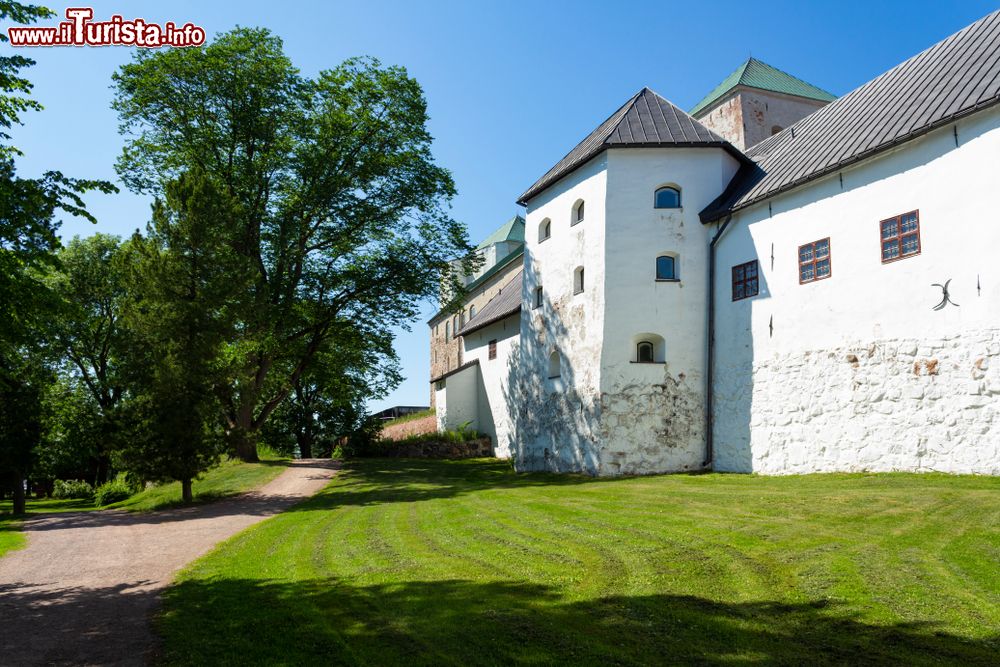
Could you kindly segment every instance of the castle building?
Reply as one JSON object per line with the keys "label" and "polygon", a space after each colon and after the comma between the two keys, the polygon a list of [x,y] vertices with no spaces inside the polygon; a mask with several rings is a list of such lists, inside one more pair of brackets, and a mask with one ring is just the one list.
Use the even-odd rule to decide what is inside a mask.
{"label": "castle building", "polygon": [[443,309],[436,313],[429,321],[430,334],[431,406],[436,408],[436,393],[434,386],[442,382],[445,376],[463,365],[465,353],[458,331],[491,300],[495,297],[509,280],[520,272],[523,254],[525,222],[521,216],[515,216],[506,222],[477,246],[476,251],[481,261],[475,273],[463,276],[465,293],[461,307],[455,312]]}
{"label": "castle building", "polygon": [[522,259],[497,293],[459,328],[462,362],[433,385],[441,429],[468,422],[493,437],[497,455],[512,458],[518,470],[573,471],[605,476],[706,469],[773,474],[830,471],[937,471],[1000,475],[1000,278],[992,252],[1000,243],[991,197],[1000,187],[1000,13],[996,11],[840,98],[751,58],[687,114],[646,87],[631,98],[519,197],[526,210]]}

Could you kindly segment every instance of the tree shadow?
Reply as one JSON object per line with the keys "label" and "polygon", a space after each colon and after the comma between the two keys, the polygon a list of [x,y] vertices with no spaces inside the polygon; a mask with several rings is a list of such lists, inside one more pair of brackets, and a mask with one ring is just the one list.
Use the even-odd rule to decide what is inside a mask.
{"label": "tree shadow", "polygon": [[361,506],[394,503],[407,503],[458,497],[486,490],[565,486],[589,483],[611,483],[612,479],[596,479],[582,474],[559,474],[540,472],[513,474],[510,461],[491,459],[439,460],[393,458],[389,459],[368,459],[344,461],[337,475],[337,482],[304,503],[291,507],[288,512],[326,510],[344,506]]}
{"label": "tree shadow", "polygon": [[149,631],[149,619],[158,602],[158,591],[144,580],[103,588],[67,587],[55,589],[36,588],[17,582],[0,584],[0,659],[0,663],[11,665],[62,665],[85,664],[116,665],[141,665],[150,663],[156,646],[155,638]]}
{"label": "tree shadow", "polygon": [[165,639],[164,658],[170,664],[547,664],[728,664],[734,662],[798,665],[805,664],[995,664],[1000,634],[973,641],[941,631],[932,624],[903,623],[872,625],[834,604],[819,601],[790,604],[771,601],[723,602],[685,595],[610,596],[583,600],[565,598],[554,588],[539,584],[450,580],[356,586],[332,578],[290,582],[232,579],[188,580],[166,591],[164,609],[156,624]]}

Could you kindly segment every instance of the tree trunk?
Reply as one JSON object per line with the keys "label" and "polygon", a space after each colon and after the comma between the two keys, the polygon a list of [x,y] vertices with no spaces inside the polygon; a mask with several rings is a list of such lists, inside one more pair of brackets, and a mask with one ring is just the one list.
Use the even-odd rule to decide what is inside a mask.
{"label": "tree trunk", "polygon": [[242,427],[238,426],[229,432],[228,438],[236,457],[245,462],[259,462],[256,445],[257,435],[256,431],[251,431]]}
{"label": "tree trunk", "polygon": [[24,486],[24,481],[20,473],[16,472],[14,475],[13,502],[13,514],[15,515],[24,514],[26,510],[26,502]]}
{"label": "tree trunk", "polygon": [[182,488],[182,501],[185,503],[191,503],[193,500],[192,485],[192,481],[190,478],[188,479],[181,480]]}
{"label": "tree trunk", "polygon": [[312,434],[301,429],[296,432],[297,443],[299,448],[300,458],[305,459],[309,459],[313,457],[312,450]]}

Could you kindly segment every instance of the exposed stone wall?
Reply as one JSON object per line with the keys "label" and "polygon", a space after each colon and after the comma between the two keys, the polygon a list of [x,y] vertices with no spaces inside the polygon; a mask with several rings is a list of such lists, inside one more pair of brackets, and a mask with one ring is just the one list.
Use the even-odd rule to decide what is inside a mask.
{"label": "exposed stone wall", "polygon": [[754,363],[748,439],[750,455],[731,450],[745,445],[734,438],[720,444],[720,461],[750,460],[753,472],[779,474],[836,471],[934,471],[954,473],[1000,474],[1000,328],[934,338],[883,340],[863,346],[849,346],[784,355]]}
{"label": "exposed stone wall", "polygon": [[385,427],[382,431],[382,438],[390,440],[400,440],[410,436],[437,432],[437,417],[433,414],[422,418],[391,425]]}
{"label": "exposed stone wall", "polygon": [[407,458],[458,459],[489,457],[493,456],[491,441],[487,436],[479,439],[459,443],[444,441],[427,441],[408,443],[399,443],[384,451],[381,455],[392,457]]}
{"label": "exposed stone wall", "polygon": [[636,382],[616,386],[601,395],[601,424],[597,439],[602,447],[600,454],[600,475],[645,474],[654,472],[695,470],[701,468],[704,456],[704,400],[700,384],[689,383],[683,373],[676,377],[671,376],[668,365],[647,365],[643,370],[662,374],[659,382]]}

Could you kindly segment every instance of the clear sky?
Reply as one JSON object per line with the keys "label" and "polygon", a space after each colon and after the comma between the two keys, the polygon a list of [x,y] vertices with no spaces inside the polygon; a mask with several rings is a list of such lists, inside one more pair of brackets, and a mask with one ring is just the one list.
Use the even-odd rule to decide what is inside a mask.
{"label": "clear sky", "polygon": [[[997,0],[785,2],[586,2],[446,2],[437,0],[392,2],[217,1],[179,2],[93,1],[96,21],[117,14],[154,22],[196,23],[212,35],[238,25],[267,27],[284,39],[286,53],[307,76],[354,55],[372,55],[387,63],[403,65],[422,85],[428,100],[437,161],[452,171],[459,190],[452,213],[466,224],[475,243],[517,212],[516,197],[635,92],[645,85],[687,110],[750,55],[840,96],[998,7]],[[115,180],[113,164],[123,145],[110,104],[112,71],[132,57],[129,47],[18,49],[39,61],[28,73],[45,111],[27,115],[27,125],[14,131],[15,142],[26,154],[18,164],[24,176],[56,168],[71,176]],[[385,400],[371,404],[373,411],[392,404],[426,405],[429,397],[429,340],[426,322],[435,309],[428,303],[423,317],[396,338],[407,380]],[[98,231],[123,235],[144,226],[150,214],[148,200],[125,192],[115,196],[93,196],[87,201],[99,224],[67,220],[62,229],[64,237]],[[48,5],[62,15],[66,5]]]}

